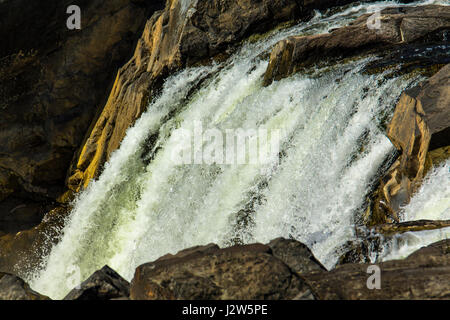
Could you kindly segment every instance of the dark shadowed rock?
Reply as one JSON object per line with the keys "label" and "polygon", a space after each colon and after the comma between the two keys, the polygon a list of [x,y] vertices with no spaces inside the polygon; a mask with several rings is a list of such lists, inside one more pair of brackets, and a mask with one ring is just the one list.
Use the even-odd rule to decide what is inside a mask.
{"label": "dark shadowed rock", "polygon": [[[42,201],[55,200],[64,192],[64,184],[70,163],[97,114],[99,105],[103,104],[119,67],[131,56],[131,52],[148,16],[165,4],[163,0],[152,1],[136,0],[84,0],[38,1],[16,0],[0,3],[0,38],[2,42],[0,49],[0,201],[13,196],[29,207],[21,230],[34,226],[42,215],[30,200]],[[79,4],[82,14],[81,30],[68,30],[66,20],[69,16],[66,12],[68,5]],[[10,212],[1,210],[0,217]]]}
{"label": "dark shadowed rock", "polygon": [[189,300],[200,299],[214,300],[225,299],[289,299],[300,298],[309,299],[313,298],[309,289],[297,275],[284,263],[272,255],[270,247],[258,244],[243,246],[237,246],[225,249],[220,249],[215,246],[210,246],[202,248],[198,247],[188,251],[183,251],[174,256],[167,256],[154,262],[142,265],[137,268],[131,284],[130,298],[136,300],[185,299]]}
{"label": "dark shadowed rock", "polygon": [[32,290],[21,278],[10,274],[0,273],[0,300],[51,300],[47,297],[42,295]]}
{"label": "dark shadowed rock", "polygon": [[372,273],[367,273],[369,264],[348,264],[340,266],[329,272],[315,272],[302,275],[318,299],[343,299],[356,300],[379,299],[450,299],[450,293],[450,247],[450,240],[445,240],[421,249],[414,253],[404,260],[389,261],[378,264],[381,270],[381,289],[368,289],[367,282]]}
{"label": "dark shadowed rock", "polygon": [[122,299],[126,300],[129,296],[129,283],[113,270],[107,266],[104,266],[101,270],[97,271],[85,281],[79,287],[72,290],[63,300],[109,300],[116,299],[114,300]]}
{"label": "dark shadowed rock", "polygon": [[311,272],[311,271],[326,270],[318,260],[314,256],[310,249],[305,245],[295,240],[290,240],[282,238],[277,238],[279,239],[272,240],[268,245],[272,250],[273,255],[288,265],[293,271],[301,274]]}
{"label": "dark shadowed rock", "polygon": [[[275,46],[271,54],[270,62],[265,75],[265,84],[269,85],[273,80],[279,80],[315,63],[355,56],[364,53],[381,53],[398,49],[409,44],[431,43],[437,46],[447,46],[444,52],[448,52],[448,45],[447,34],[450,27],[450,6],[429,6],[402,8],[390,8],[381,11],[379,20],[380,28],[372,28],[370,23],[372,15],[368,14],[360,17],[348,26],[337,29],[330,33],[310,36],[294,36],[281,41]],[[442,59],[448,58],[448,54],[444,53]],[[408,47],[411,52],[416,48]]]}

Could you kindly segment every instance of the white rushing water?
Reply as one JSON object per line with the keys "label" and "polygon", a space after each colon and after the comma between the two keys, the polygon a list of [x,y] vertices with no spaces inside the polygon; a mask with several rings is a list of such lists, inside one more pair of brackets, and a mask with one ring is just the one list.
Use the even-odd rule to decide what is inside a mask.
{"label": "white rushing water", "polygon": [[[137,266],[188,247],[214,242],[224,247],[237,243],[266,242],[279,236],[295,238],[310,246],[317,257],[329,268],[333,267],[340,253],[335,250],[354,237],[354,224],[360,217],[363,204],[380,167],[393,151],[393,147],[386,137],[380,124],[389,116],[402,90],[418,79],[398,78],[388,79],[381,75],[363,75],[360,71],[370,59],[351,62],[324,70],[316,70],[309,75],[298,74],[263,88],[262,79],[268,63],[265,55],[280,40],[292,35],[322,33],[345,24],[367,11],[392,6],[395,2],[378,2],[374,4],[349,7],[334,15],[318,14],[312,21],[272,34],[261,40],[245,44],[234,56],[222,64],[187,69],[169,78],[166,82],[162,92],[149,106],[147,111],[128,132],[120,147],[105,166],[103,174],[78,196],[73,211],[67,220],[62,239],[53,249],[40,270],[27,277],[34,289],[53,298],[62,298],[78,283],[106,264],[130,281]],[[178,143],[174,129],[194,131],[197,120],[207,129],[216,128],[223,132],[229,129],[252,129],[283,130],[280,157],[270,163],[239,165],[174,164],[171,160]],[[150,137],[157,137],[155,145],[149,145]],[[188,97],[188,93],[198,87],[195,93]],[[212,141],[203,143],[207,148]]]}

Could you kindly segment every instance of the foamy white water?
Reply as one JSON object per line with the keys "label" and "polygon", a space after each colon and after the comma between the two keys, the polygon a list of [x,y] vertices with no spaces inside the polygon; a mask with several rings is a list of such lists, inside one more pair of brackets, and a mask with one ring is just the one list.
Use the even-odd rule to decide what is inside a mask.
{"label": "foamy white water", "polygon": [[[336,249],[354,237],[354,224],[359,219],[366,194],[370,189],[379,168],[394,149],[379,124],[389,115],[402,90],[416,80],[400,78],[387,80],[381,75],[374,76],[362,75],[360,71],[369,60],[356,61],[308,76],[299,74],[275,83],[266,88],[262,87],[262,78],[268,63],[260,54],[267,52],[280,40],[290,35],[322,33],[345,24],[367,11],[392,6],[395,2],[378,2],[374,4],[350,7],[332,16],[319,14],[310,22],[273,34],[258,42],[246,44],[224,64],[187,69],[168,79],[161,94],[128,132],[120,148],[112,156],[100,178],[81,193],[67,222],[61,242],[53,248],[40,270],[26,277],[34,289],[53,298],[63,298],[73,286],[107,264],[130,281],[138,265],[188,247],[215,242],[224,247],[235,243],[266,242],[278,236],[295,238],[309,245],[320,260],[330,269],[339,257]],[[194,130],[195,121],[201,121],[204,128],[233,129],[282,129],[285,134],[280,159],[268,164],[242,165],[176,165],[170,160],[178,142],[171,133],[176,129]],[[149,136],[158,136],[156,145],[146,146]],[[205,80],[193,96],[186,96],[203,79]]]}

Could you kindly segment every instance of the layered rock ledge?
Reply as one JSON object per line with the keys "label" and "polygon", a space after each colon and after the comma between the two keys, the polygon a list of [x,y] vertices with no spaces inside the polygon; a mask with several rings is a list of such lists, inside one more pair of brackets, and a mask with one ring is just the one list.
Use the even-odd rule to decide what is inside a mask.
{"label": "layered rock ledge", "polygon": [[[267,86],[275,80],[279,80],[314,64],[333,61],[363,54],[377,54],[397,50],[412,44],[424,44],[449,46],[446,36],[450,28],[450,7],[445,6],[429,5],[431,6],[389,8],[381,11],[379,19],[370,14],[363,15],[348,26],[333,30],[329,33],[311,36],[294,36],[279,42],[272,51],[269,64],[264,81]],[[432,61],[428,63],[448,63],[448,48],[438,61]],[[377,27],[372,25],[379,22]],[[411,57],[416,60],[420,57]],[[402,51],[397,53],[402,56]],[[404,56],[401,62],[405,62]]]}

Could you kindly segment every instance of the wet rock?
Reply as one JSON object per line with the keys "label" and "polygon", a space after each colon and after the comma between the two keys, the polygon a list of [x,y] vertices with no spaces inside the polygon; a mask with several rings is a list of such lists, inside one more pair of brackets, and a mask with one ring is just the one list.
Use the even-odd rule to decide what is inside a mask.
{"label": "wet rock", "polygon": [[258,244],[243,246],[237,246],[225,249],[220,249],[215,246],[210,246],[182,252],[174,256],[167,256],[154,262],[139,266],[131,283],[131,299],[136,300],[185,299],[189,300],[200,299],[212,300],[229,299],[309,299],[313,298],[309,289],[298,276],[285,263],[273,256],[270,247]]}
{"label": "wet rock", "polygon": [[11,274],[0,273],[0,300],[49,300],[51,299],[38,293],[34,291],[20,278]]}
{"label": "wet rock", "polygon": [[[412,195],[418,190],[424,177],[426,170],[430,168],[434,157],[436,165],[448,158],[447,148],[450,143],[450,63],[428,80],[418,86],[403,93],[396,107],[393,118],[388,128],[388,137],[401,154],[382,179],[380,186],[376,192],[375,200],[370,224],[390,222],[389,217],[396,221],[399,208],[408,203]],[[437,152],[431,153],[434,149]]]}
{"label": "wet rock", "polygon": [[[322,63],[368,53],[377,53],[395,50],[412,43],[418,44],[423,43],[432,43],[436,45],[448,46],[447,34],[450,29],[450,7],[431,5],[430,6],[398,8],[390,8],[381,11],[379,19],[371,21],[376,17],[369,14],[361,16],[348,26],[337,29],[327,34],[308,36],[296,36],[280,41],[274,48],[271,54],[270,61],[264,78],[265,85],[269,85],[272,81],[284,78],[302,69],[317,63]],[[379,23],[379,27],[372,26],[371,22]]]}
{"label": "wet rock", "polygon": [[0,272],[14,273],[20,276],[37,268],[42,261],[43,257],[47,256],[52,246],[58,242],[61,236],[65,219],[70,211],[70,207],[59,207],[54,209],[45,215],[41,223],[37,226],[30,229],[13,234],[0,235]]}
{"label": "wet rock", "polygon": [[130,284],[118,274],[108,266],[104,266],[101,270],[97,271],[85,281],[77,288],[73,289],[63,300],[127,300],[129,296],[129,288]]}
{"label": "wet rock", "polygon": [[448,280],[450,276],[450,240],[445,240],[421,249],[414,253],[404,260],[389,261],[378,264],[381,271],[380,285],[382,289],[368,289],[367,282],[373,271],[368,273],[369,264],[348,264],[340,266],[329,272],[315,272],[302,275],[318,299],[329,300],[344,299],[353,300],[392,299],[450,299],[450,284]]}
{"label": "wet rock", "polygon": [[314,256],[310,249],[305,245],[295,240],[280,238],[273,240],[267,245],[272,249],[272,254],[277,258],[281,260],[289,266],[293,271],[301,274],[306,273],[313,271],[326,270],[318,260]]}

